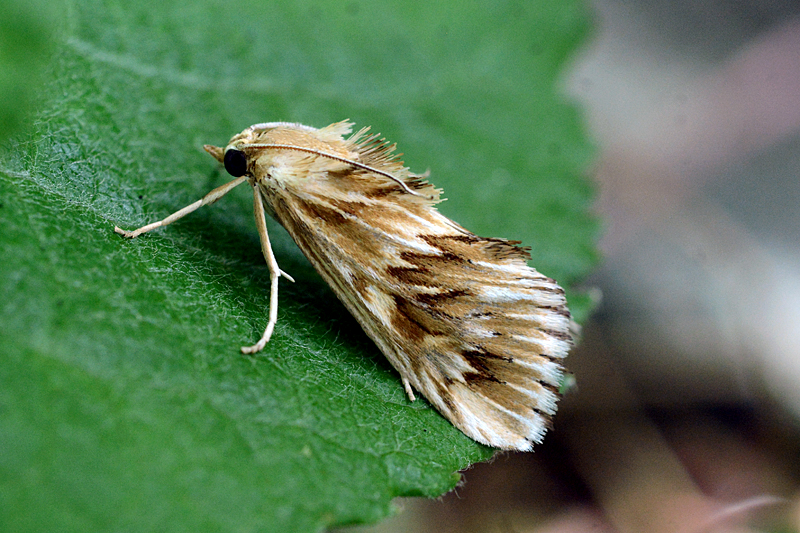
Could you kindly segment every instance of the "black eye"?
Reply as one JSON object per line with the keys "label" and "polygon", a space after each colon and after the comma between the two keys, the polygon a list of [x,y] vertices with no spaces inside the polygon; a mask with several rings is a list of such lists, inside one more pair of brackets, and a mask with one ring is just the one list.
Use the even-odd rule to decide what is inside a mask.
{"label": "black eye", "polygon": [[239,177],[243,175],[247,172],[247,159],[245,153],[242,151],[234,149],[230,149],[224,153],[224,165],[227,172],[235,177]]}

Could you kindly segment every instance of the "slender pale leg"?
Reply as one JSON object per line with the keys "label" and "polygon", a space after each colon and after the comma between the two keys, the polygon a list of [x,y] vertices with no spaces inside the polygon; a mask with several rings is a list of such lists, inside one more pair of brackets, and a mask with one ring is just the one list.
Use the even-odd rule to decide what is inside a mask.
{"label": "slender pale leg", "polygon": [[127,238],[133,238],[157,228],[168,225],[182,218],[203,206],[215,202],[234,188],[248,179],[245,175],[214,189],[200,200],[172,214],[160,221],[150,224],[129,232],[115,226],[115,232]]}
{"label": "slender pale leg", "polygon": [[403,386],[408,397],[411,402],[415,402],[415,396],[409,381],[404,377],[401,376]]}
{"label": "slender pale leg", "polygon": [[242,353],[247,354],[257,353],[263,349],[269,340],[273,331],[277,321],[278,301],[278,281],[281,275],[293,281],[290,277],[281,271],[273,254],[270,243],[266,223],[265,211],[263,205],[263,200],[258,185],[253,186],[254,198],[254,208],[256,223],[260,238],[262,251],[269,269],[271,285],[270,290],[269,319],[268,324],[260,340],[255,345],[241,348]]}
{"label": "slender pale leg", "polygon": [[[270,338],[277,320],[278,298],[278,279],[282,276],[293,282],[293,278],[279,269],[278,265],[271,248],[267,230],[265,212],[258,186],[254,186],[254,204],[256,223],[260,237],[263,254],[268,265],[271,281],[269,322],[261,339],[255,345],[248,347],[242,347],[241,351],[246,354],[256,353],[262,350]],[[133,238],[150,231],[173,223],[203,206],[215,202],[234,188],[247,180],[247,176],[242,176],[209,192],[203,198],[157,222],[144,226],[133,231],[127,231],[115,226],[115,232],[127,238]]]}

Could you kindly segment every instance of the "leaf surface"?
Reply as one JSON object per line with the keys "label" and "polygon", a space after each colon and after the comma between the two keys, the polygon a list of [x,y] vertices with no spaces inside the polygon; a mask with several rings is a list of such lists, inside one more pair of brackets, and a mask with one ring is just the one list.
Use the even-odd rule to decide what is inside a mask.
{"label": "leaf surface", "polygon": [[[431,169],[431,181],[447,192],[441,211],[478,234],[516,239],[532,247],[535,267],[570,287],[580,282],[594,262],[596,225],[587,213],[593,194],[584,177],[591,153],[577,111],[555,93],[554,81],[588,28],[581,3],[463,2],[312,2],[225,3],[201,0],[194,2],[75,2],[63,6],[63,33],[53,33],[46,78],[25,131],[6,142],[0,156],[0,314],[2,339],[0,386],[0,529],[8,531],[316,531],[328,525],[375,521],[391,512],[390,500],[397,495],[436,496],[454,487],[460,470],[493,454],[456,430],[423,400],[408,402],[397,375],[276,223],[270,226],[277,261],[298,283],[281,282],[279,321],[273,339],[259,357],[241,357],[238,347],[256,341],[266,323],[269,279],[252,219],[252,201],[246,186],[169,227],[128,242],[112,232],[115,224],[130,229],[159,219],[197,199],[229,178],[201,148],[204,143],[224,145],[230,136],[255,122],[289,120],[320,127],[347,117],[397,142],[413,172]],[[570,288],[571,309],[579,319],[589,311],[588,297]]]}

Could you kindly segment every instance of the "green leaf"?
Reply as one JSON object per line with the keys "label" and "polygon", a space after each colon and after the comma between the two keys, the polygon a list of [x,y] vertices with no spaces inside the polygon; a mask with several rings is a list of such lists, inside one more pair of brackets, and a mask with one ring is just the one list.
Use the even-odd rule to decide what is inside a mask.
{"label": "green leaf", "polygon": [[59,32],[57,20],[62,16],[58,4],[40,0],[4,0],[0,5],[0,142],[21,131],[29,116],[30,108],[35,99],[35,91],[43,83],[43,73]]}
{"label": "green leaf", "polygon": [[[347,117],[396,141],[413,171],[431,170],[431,181],[447,192],[441,211],[479,234],[517,239],[532,247],[535,267],[570,287],[580,283],[594,262],[595,224],[587,213],[593,192],[583,177],[591,154],[577,111],[555,94],[555,80],[588,29],[582,4],[566,2],[338,2],[162,2],[74,2],[64,9],[64,33],[50,61],[34,120],[0,153],[0,319],[2,323],[0,390],[0,529],[6,531],[316,531],[328,525],[375,521],[391,512],[390,500],[397,495],[437,496],[455,486],[459,470],[494,453],[461,434],[422,399],[409,403],[394,371],[276,223],[270,227],[278,262],[297,282],[281,282],[279,321],[273,339],[259,357],[241,357],[238,347],[256,341],[266,323],[269,279],[252,219],[251,197],[245,187],[167,228],[128,242],[112,232],[115,224],[129,229],[164,217],[229,179],[200,147],[205,143],[221,144],[252,123],[287,119],[320,127]],[[589,312],[588,297],[570,288],[571,309],[580,318]]]}

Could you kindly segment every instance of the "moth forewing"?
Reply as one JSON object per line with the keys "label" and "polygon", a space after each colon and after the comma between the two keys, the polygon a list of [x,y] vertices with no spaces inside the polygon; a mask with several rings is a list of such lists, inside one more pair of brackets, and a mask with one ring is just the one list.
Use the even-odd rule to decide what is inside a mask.
{"label": "moth forewing", "polygon": [[284,276],[270,248],[264,213],[268,212],[285,228],[333,291],[397,370],[411,401],[417,389],[453,424],[478,442],[505,449],[528,450],[541,440],[555,411],[562,368],[560,363],[572,345],[569,333],[570,318],[562,288],[527,265],[528,252],[511,241],[478,237],[442,215],[434,206],[441,192],[426,181],[424,176],[410,174],[394,154],[394,146],[364,129],[347,138],[353,125],[345,120],[322,129],[282,122],[257,124],[234,136],[224,149],[208,145],[204,148],[238,178],[164,220],[131,232],[117,231],[128,238],[164,226],[217,199],[245,180],[253,186],[256,222],[271,277],[269,322],[263,336],[256,345],[242,349],[246,354],[260,351],[268,341],[277,320],[278,278]]}

